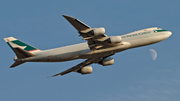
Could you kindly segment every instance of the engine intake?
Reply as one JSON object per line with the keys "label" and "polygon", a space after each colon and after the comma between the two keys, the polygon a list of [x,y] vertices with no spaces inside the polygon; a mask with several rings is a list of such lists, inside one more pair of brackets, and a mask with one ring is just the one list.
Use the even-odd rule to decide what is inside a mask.
{"label": "engine intake", "polygon": [[122,40],[121,36],[110,36],[108,40],[107,38],[107,42],[111,44],[117,44],[122,42]]}
{"label": "engine intake", "polygon": [[113,65],[114,63],[114,59],[110,57],[108,57],[104,59],[98,64],[100,64],[104,66]]}
{"label": "engine intake", "polygon": [[105,28],[101,27],[102,28],[91,28],[93,29],[92,32],[94,36],[100,36],[105,34]]}
{"label": "engine intake", "polygon": [[76,72],[83,74],[81,75],[88,74],[89,74],[93,72],[93,70],[91,66],[86,66],[84,67],[83,67],[79,70]]}
{"label": "engine intake", "polygon": [[86,31],[82,31],[79,33],[83,34],[86,34],[88,36],[101,36],[105,34],[105,28],[101,27],[102,28],[91,28],[93,29],[87,32]]}

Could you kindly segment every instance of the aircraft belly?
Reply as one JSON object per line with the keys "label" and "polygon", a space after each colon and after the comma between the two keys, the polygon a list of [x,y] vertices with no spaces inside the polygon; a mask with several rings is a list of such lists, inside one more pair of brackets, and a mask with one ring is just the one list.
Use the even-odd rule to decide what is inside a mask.
{"label": "aircraft belly", "polygon": [[66,61],[73,60],[78,58],[81,51],[76,51],[78,52],[73,52],[62,54],[58,54],[60,55],[55,56],[55,58],[51,60],[62,62],[60,61]]}

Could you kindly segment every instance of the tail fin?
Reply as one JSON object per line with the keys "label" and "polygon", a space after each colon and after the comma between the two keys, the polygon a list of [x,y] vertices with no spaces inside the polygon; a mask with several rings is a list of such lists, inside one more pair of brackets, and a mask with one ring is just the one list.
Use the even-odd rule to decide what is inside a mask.
{"label": "tail fin", "polygon": [[14,49],[12,48],[19,48],[29,52],[35,51],[39,51],[40,50],[36,48],[21,41],[13,37],[6,37],[8,38],[4,38],[4,39],[14,52]]}
{"label": "tail fin", "polygon": [[[36,51],[40,51],[40,50],[23,42],[16,39],[12,37],[7,37],[9,38],[4,38],[4,39],[11,48],[15,53],[18,59],[19,58],[25,58],[35,56],[32,52]],[[17,61],[9,68],[17,66],[25,62],[22,61]]]}

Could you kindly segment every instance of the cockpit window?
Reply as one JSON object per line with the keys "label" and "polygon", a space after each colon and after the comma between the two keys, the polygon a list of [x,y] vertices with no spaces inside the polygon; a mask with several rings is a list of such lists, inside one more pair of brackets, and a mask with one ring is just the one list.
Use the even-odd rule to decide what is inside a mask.
{"label": "cockpit window", "polygon": [[162,29],[160,30],[156,30],[153,32],[158,32],[169,31],[167,30]]}

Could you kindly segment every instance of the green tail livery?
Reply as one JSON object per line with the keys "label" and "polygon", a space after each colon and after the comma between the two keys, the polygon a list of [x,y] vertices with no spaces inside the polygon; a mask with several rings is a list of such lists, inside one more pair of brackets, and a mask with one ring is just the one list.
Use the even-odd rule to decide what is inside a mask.
{"label": "green tail livery", "polygon": [[[4,39],[11,48],[15,53],[16,54],[16,58],[20,59],[21,58],[26,58],[36,56],[32,53],[36,51],[40,51],[40,50],[23,42],[12,37],[7,37],[9,38],[4,38]],[[17,61],[10,67],[14,67],[23,63],[25,62]]]}

